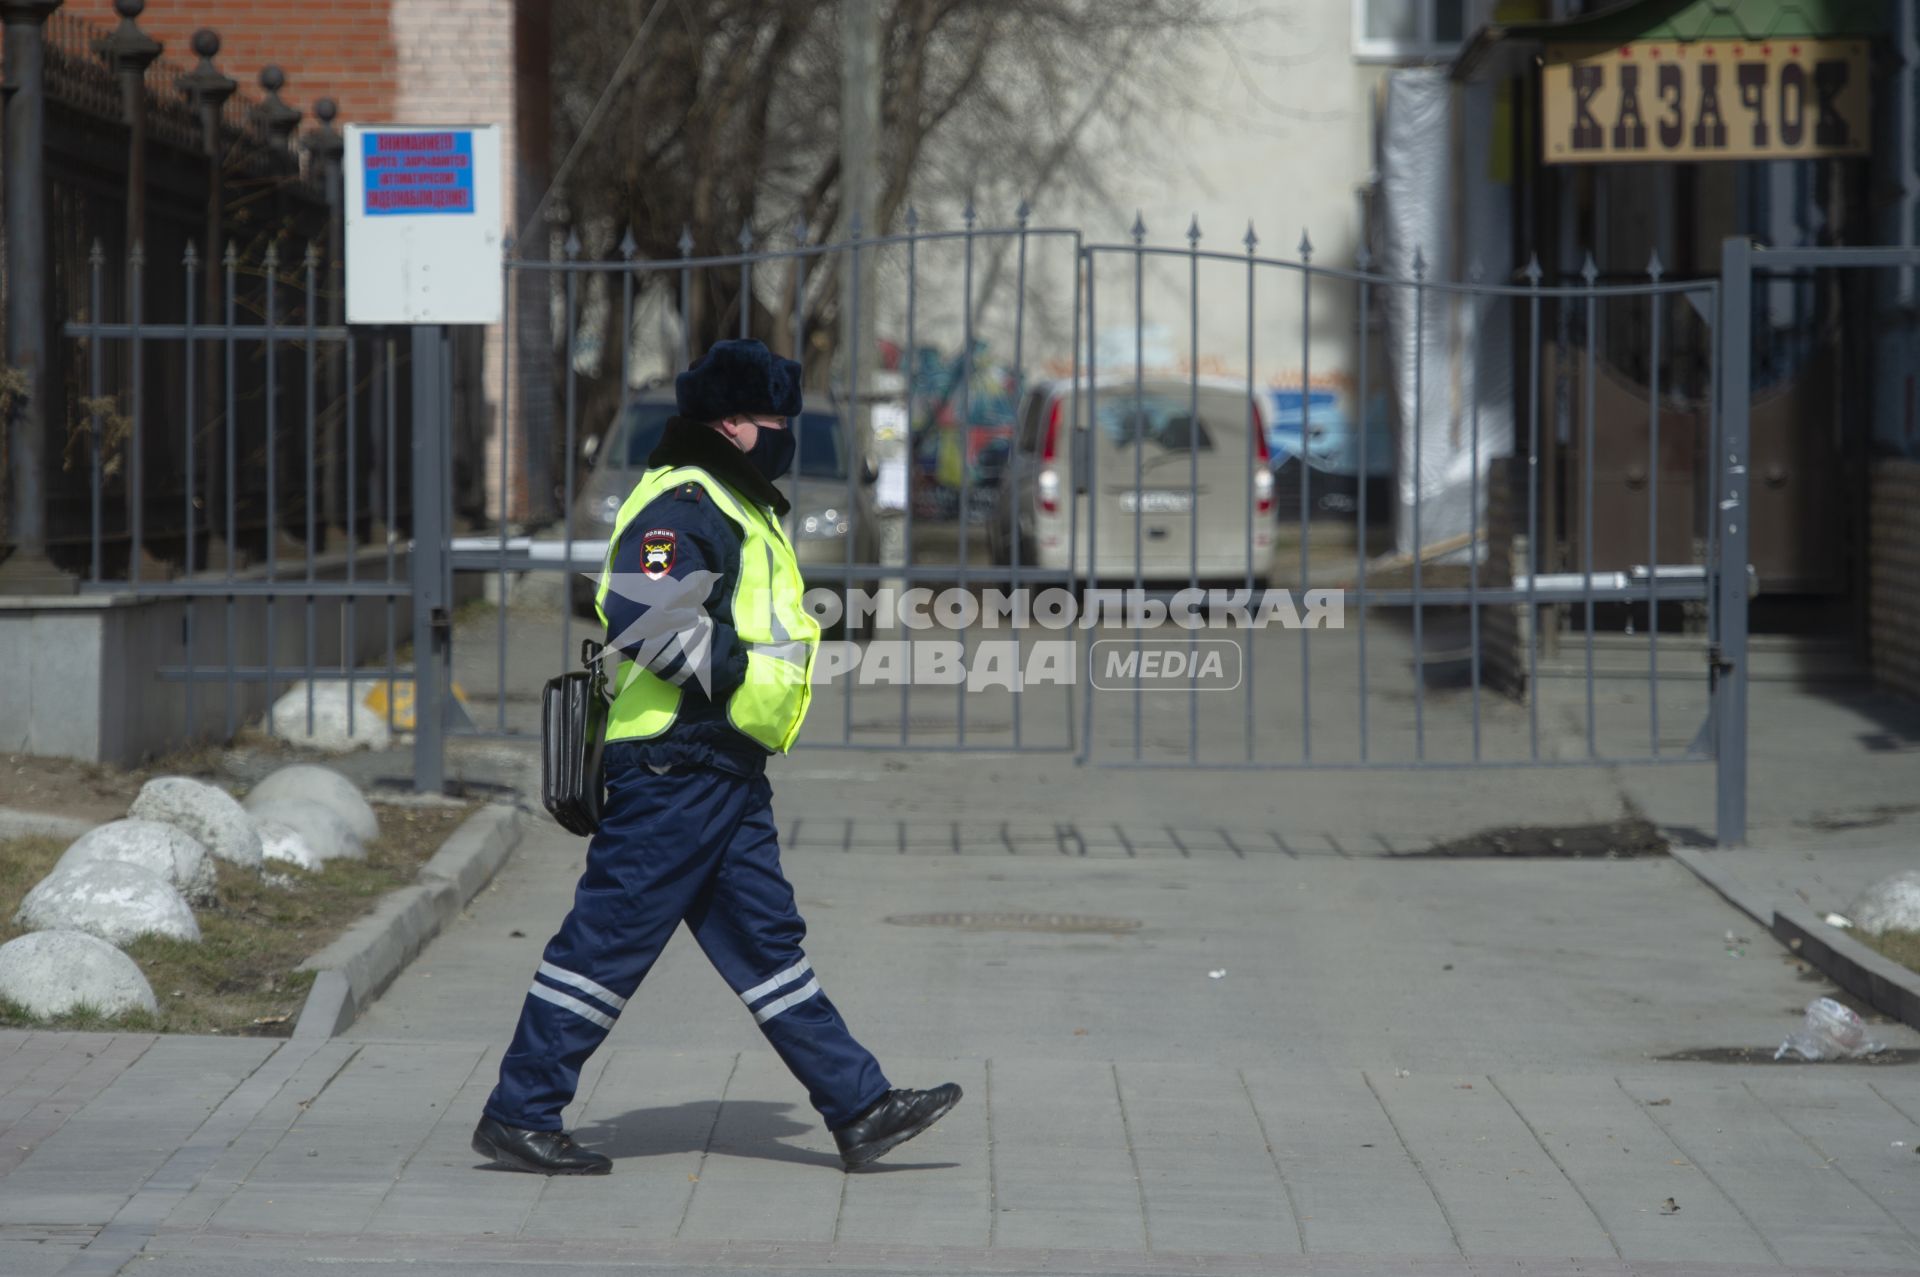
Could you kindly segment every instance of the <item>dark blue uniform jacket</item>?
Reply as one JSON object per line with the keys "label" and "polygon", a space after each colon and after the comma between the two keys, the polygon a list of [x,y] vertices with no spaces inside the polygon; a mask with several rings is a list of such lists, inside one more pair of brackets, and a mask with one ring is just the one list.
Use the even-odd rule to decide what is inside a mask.
{"label": "dark blue uniform jacket", "polygon": [[[611,564],[615,574],[640,574],[668,563],[664,574],[680,581],[696,570],[718,574],[703,603],[712,628],[707,644],[620,642],[625,633],[647,629],[648,602],[609,588],[603,606],[609,625],[609,642],[665,680],[681,678],[682,697],[678,717],[665,734],[648,741],[610,742],[605,757],[610,768],[640,764],[658,770],[699,766],[750,777],[763,773],[768,750],[727,723],[726,700],[745,678],[747,657],[733,626],[731,608],[744,536],[698,484],[683,484],[657,497],[626,525],[613,548]],[[749,463],[743,453],[710,426],[673,418],[647,463],[648,470],[668,466],[697,466],[724,483],[747,502],[772,507],[778,517],[788,512],[787,498]],[[709,654],[706,681],[685,669],[691,651]]]}

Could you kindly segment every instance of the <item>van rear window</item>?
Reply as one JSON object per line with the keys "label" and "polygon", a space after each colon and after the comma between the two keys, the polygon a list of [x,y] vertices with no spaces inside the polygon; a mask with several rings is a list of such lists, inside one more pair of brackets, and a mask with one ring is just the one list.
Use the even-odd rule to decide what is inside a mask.
{"label": "van rear window", "polygon": [[1129,391],[1120,391],[1109,398],[1102,395],[1096,408],[1100,432],[1113,448],[1130,450],[1136,447],[1183,453],[1190,451],[1207,452],[1214,450],[1216,438],[1225,430],[1231,435],[1245,413],[1242,399],[1230,394],[1204,392],[1199,396],[1197,417],[1189,395],[1149,394],[1137,400]]}

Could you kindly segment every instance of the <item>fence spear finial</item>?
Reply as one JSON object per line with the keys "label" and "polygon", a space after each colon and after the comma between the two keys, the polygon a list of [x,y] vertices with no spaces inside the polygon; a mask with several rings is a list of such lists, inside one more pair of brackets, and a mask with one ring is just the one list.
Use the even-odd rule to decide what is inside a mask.
{"label": "fence spear finial", "polygon": [[1198,223],[1196,212],[1192,217],[1186,236],[1190,245],[1190,249],[1196,249],[1202,236]]}
{"label": "fence spear finial", "polygon": [[1142,243],[1147,232],[1142,213],[1137,209],[1135,220],[1131,228],[1130,233],[1136,246]]}
{"label": "fence spear finial", "polygon": [[630,225],[624,231],[619,247],[623,259],[631,261],[637,252],[638,245]]}
{"label": "fence spear finial", "polygon": [[1314,248],[1307,229],[1303,227],[1301,236],[1297,247],[1302,263],[1307,264],[1311,262]]}
{"label": "fence spear finial", "polygon": [[691,257],[694,249],[694,240],[689,225],[683,224],[682,231],[677,242],[677,247],[683,258]]}

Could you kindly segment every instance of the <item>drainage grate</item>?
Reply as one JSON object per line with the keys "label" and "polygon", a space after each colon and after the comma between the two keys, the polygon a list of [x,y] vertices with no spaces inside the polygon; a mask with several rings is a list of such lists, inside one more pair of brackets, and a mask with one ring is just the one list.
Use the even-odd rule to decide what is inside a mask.
{"label": "drainage grate", "polygon": [[899,926],[940,927],[984,931],[1025,931],[1063,933],[1114,933],[1135,930],[1144,925],[1139,919],[1073,914],[1005,912],[993,913],[966,913],[951,912],[888,916],[885,923]]}

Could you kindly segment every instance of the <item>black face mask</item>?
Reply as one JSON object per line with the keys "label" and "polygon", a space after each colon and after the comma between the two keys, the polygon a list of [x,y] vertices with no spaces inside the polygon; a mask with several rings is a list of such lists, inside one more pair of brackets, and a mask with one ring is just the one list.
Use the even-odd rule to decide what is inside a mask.
{"label": "black face mask", "polygon": [[776,481],[787,473],[793,461],[797,445],[793,430],[785,428],[770,429],[761,426],[755,443],[745,454],[749,463],[769,482]]}

